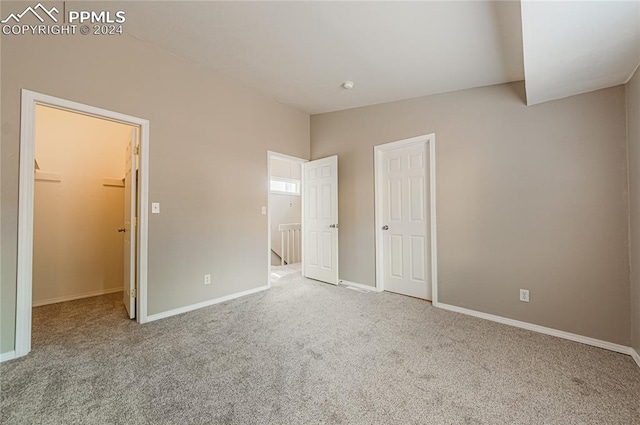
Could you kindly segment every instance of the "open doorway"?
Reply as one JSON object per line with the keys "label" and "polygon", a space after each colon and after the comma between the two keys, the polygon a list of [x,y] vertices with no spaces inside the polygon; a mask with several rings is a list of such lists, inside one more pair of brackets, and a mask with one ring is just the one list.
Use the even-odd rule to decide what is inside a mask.
{"label": "open doorway", "polygon": [[[120,283],[120,288],[114,296],[120,306],[127,305],[126,315],[142,323],[147,322],[146,303],[148,232],[148,205],[149,121],[142,119],[30,91],[23,89],[21,120],[17,282],[15,356],[19,357],[30,353],[32,340],[33,304],[48,304],[117,290],[116,285]],[[77,233],[90,233],[94,241],[100,240],[99,232],[84,223],[85,216],[75,216],[64,227],[65,231],[47,241],[47,232],[52,233],[52,226],[63,225],[48,222],[57,209],[58,215],[76,213],[71,207],[77,199],[61,204],[43,204],[43,222],[34,223],[36,194],[36,183],[58,184],[58,188],[39,186],[37,197],[58,202],[65,194],[60,189],[67,178],[80,169],[101,168],[75,161],[69,168],[67,162],[82,149],[69,146],[54,148],[64,155],[54,161],[52,154],[39,151],[40,159],[36,155],[36,139],[38,135],[37,115],[67,113],[83,119],[93,119],[123,126],[129,134],[121,159],[125,175],[112,175],[104,169],[99,178],[100,189],[117,188],[121,194],[109,193],[120,199],[126,194],[130,197],[128,202],[123,199],[116,229],[109,228],[117,222],[106,221],[110,231],[120,235],[122,262],[114,260],[118,251],[98,252],[109,259],[102,273],[94,267],[85,267],[93,272],[90,277],[78,278],[64,270],[67,266],[39,269],[42,263],[34,264],[34,253],[37,260],[41,258],[37,250],[51,243],[58,252],[50,250],[42,257],[48,260],[61,255],[69,255],[69,249],[75,249],[75,254],[90,264],[99,256],[90,257],[84,249],[77,249],[75,237]],[[106,215],[107,204],[116,203],[112,198],[99,199],[95,192],[88,196],[97,205],[95,209],[83,210],[83,215]],[[76,282],[56,293],[50,288],[34,287],[34,279],[42,277],[59,282],[61,277],[65,286],[70,279]],[[102,281],[99,289],[84,287],[80,289],[80,282],[92,279]],[[57,116],[49,123],[60,132],[64,120]],[[48,230],[41,234],[34,236],[34,224]],[[90,179],[86,177],[73,179],[79,185]],[[118,274],[123,278],[115,283],[108,279]],[[58,276],[50,277],[51,270],[57,270]],[[78,138],[73,134],[65,134],[65,138]],[[124,214],[128,207],[128,225]],[[127,236],[131,247],[126,247]],[[130,172],[127,179],[127,162]]]}
{"label": "open doorway", "polygon": [[338,250],[338,158],[335,156],[309,161],[269,151],[267,155],[268,165],[268,277],[269,285],[286,280],[294,279],[300,276],[336,285],[339,285]]}
{"label": "open doorway", "polygon": [[137,145],[137,126],[118,122],[43,105],[35,105],[35,135],[32,291],[34,345],[45,339],[51,322],[82,315],[88,320],[99,313],[105,320],[135,318],[135,295],[128,289],[135,286],[136,221],[137,213],[136,197],[138,161],[134,151]]}
{"label": "open doorway", "polygon": [[286,279],[299,277],[302,272],[302,165],[306,160],[272,152],[268,152],[268,175],[269,179],[268,194],[268,202],[269,244],[268,248],[269,262],[269,283],[274,284]]}

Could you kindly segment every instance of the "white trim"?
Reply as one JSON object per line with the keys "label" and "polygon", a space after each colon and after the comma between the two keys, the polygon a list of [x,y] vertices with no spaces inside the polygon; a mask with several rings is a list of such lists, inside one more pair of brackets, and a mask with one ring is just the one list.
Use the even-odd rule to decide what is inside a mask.
{"label": "white trim", "polygon": [[36,302],[33,302],[32,307],[36,307],[70,301],[104,295],[110,294],[118,292],[123,292],[123,287],[117,287],[119,288],[114,288],[95,291],[77,295],[58,297],[48,299]]}
{"label": "white trim", "polygon": [[433,305],[438,308],[471,316],[532,331],[561,338],[597,347],[624,354],[631,355],[634,350],[630,347],[572,333],[525,322],[517,320],[464,308],[447,304],[434,302]]}
{"label": "white trim", "polygon": [[382,152],[421,143],[427,143],[429,151],[430,218],[431,270],[432,302],[437,302],[438,287],[437,258],[437,230],[436,207],[436,144],[435,133],[423,135],[385,144],[374,146],[374,188],[375,216],[376,288],[379,292],[384,290],[383,284],[384,268],[383,253],[382,212],[382,197],[379,171],[381,167]]}
{"label": "white trim", "polygon": [[430,225],[431,237],[431,258],[432,280],[432,302],[438,300],[438,282],[437,239],[437,233],[436,182],[436,145],[435,134],[431,134],[429,143],[430,161],[430,215],[431,221]]}
{"label": "white trim", "polygon": [[630,354],[633,359],[640,368],[640,354],[636,350],[631,347],[630,348],[631,352]]}
{"label": "white trim", "polygon": [[[303,163],[301,165],[301,209],[300,220],[301,224],[300,237],[300,244],[301,276],[305,277],[305,251],[304,247],[305,241],[304,233],[305,225],[304,215],[306,204],[306,197],[304,189],[303,189],[306,183],[305,178],[305,171]],[[270,221],[269,222],[269,228],[271,228]],[[270,275],[270,268],[269,273]]]}
{"label": "white trim", "polygon": [[217,298],[194,304],[174,309],[164,312],[147,316],[147,322],[150,322],[185,313],[206,307],[221,303],[256,293],[266,290],[270,288],[268,285],[263,286]]}
{"label": "white trim", "polygon": [[11,360],[17,357],[15,351],[10,351],[5,353],[0,353],[0,363]]}
{"label": "white trim", "polygon": [[25,355],[30,351],[31,339],[32,269],[33,243],[33,214],[35,175],[34,165],[35,157],[35,100],[29,91],[23,90],[22,94],[19,186],[18,231],[17,276],[16,299],[15,356],[19,357]]}
{"label": "white trim", "polygon": [[138,137],[139,141],[138,176],[137,182],[138,186],[138,215],[136,224],[138,235],[137,243],[138,247],[137,259],[138,273],[136,305],[136,318],[138,322],[142,324],[147,322],[147,297],[148,263],[148,226],[149,204],[149,153],[150,147],[149,120],[143,120]]}
{"label": "white trim", "polygon": [[108,178],[103,178],[103,183],[102,181],[103,186],[118,187],[124,187],[124,179]]}
{"label": "white trim", "polygon": [[339,284],[345,286],[351,286],[357,288],[374,292],[381,292],[374,286],[372,286],[354,282],[349,281],[341,279],[339,279]]}
{"label": "white trim", "polygon": [[46,172],[39,170],[35,170],[35,177],[34,175],[35,180],[40,181],[46,181],[61,182],[62,180],[62,175],[61,173],[51,172]]}
{"label": "white trim", "polygon": [[[303,164],[309,161],[307,160],[268,150],[267,153],[267,199],[266,207],[267,213],[267,281],[266,283],[267,287],[271,287],[271,240],[272,236],[271,231],[271,217],[269,201],[271,172],[271,160],[272,158],[299,164]],[[302,188],[303,180],[301,178],[300,183],[301,209],[301,230],[300,234],[301,254],[301,262],[304,258],[303,241],[304,216],[303,218],[304,204],[304,196],[302,196]],[[302,274],[304,277],[304,261],[302,264]],[[301,177],[304,175],[301,169]]]}
{"label": "white trim", "polygon": [[270,158],[273,158],[285,161],[302,164],[303,163],[309,162],[309,160],[289,155],[280,153],[273,151],[268,150],[267,152]]}
{"label": "white trim", "polygon": [[38,104],[140,127],[139,209],[138,244],[138,297],[137,321],[144,324],[147,320],[146,316],[148,232],[148,189],[149,121],[131,116],[23,89],[22,94],[20,148],[18,230],[18,247],[16,301],[15,356],[20,357],[26,355],[31,350],[33,232],[33,227],[35,143],[35,108]]}

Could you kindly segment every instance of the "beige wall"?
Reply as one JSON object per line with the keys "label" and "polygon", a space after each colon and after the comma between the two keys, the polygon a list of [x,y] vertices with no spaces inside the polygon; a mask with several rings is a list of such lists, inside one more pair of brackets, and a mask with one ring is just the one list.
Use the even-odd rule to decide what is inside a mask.
{"label": "beige wall", "polygon": [[[368,285],[375,284],[373,146],[427,133],[436,133],[437,207],[439,301],[626,345],[629,341],[629,303],[625,113],[625,94],[622,86],[530,107],[524,105],[522,82],[463,91],[313,116],[311,122],[311,159],[339,155],[340,278]],[[523,303],[518,300],[519,288],[530,289],[531,303]]]}
{"label": "beige wall", "polygon": [[42,171],[61,173],[61,182],[35,180],[34,203],[33,302],[37,304],[115,289],[122,290],[123,280],[123,234],[116,231],[124,225],[124,187],[103,186],[103,178],[120,179],[124,178],[126,149],[131,136],[131,126],[42,106],[36,106],[36,145],[35,156]]}
{"label": "beige wall", "polygon": [[626,84],[627,104],[627,123],[629,150],[629,181],[630,203],[630,214],[631,262],[631,345],[640,354],[640,72],[636,69],[635,76]]}
{"label": "beige wall", "polygon": [[[150,120],[150,201],[161,203],[161,214],[149,214],[149,234],[148,314],[154,314],[267,284],[267,216],[261,214],[261,207],[267,205],[267,170],[266,151],[271,150],[303,158],[309,158],[309,116],[279,103],[235,82],[221,77],[202,66],[182,59],[137,39],[125,35],[100,37],[88,36],[3,36],[1,80],[2,87],[1,230],[2,234],[1,329],[0,353],[10,351],[14,346],[20,105],[20,90],[24,88]],[[2,2],[2,13],[24,6]],[[203,285],[203,274],[212,274],[212,285]]]}

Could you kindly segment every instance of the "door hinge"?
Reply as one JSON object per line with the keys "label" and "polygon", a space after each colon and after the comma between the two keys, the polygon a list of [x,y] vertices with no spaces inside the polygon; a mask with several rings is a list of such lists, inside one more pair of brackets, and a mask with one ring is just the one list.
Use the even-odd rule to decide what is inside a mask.
{"label": "door hinge", "polygon": [[140,146],[138,145],[136,145],[135,150],[135,155],[140,155]]}
{"label": "door hinge", "polygon": [[130,293],[130,297],[135,298],[136,298],[136,291],[137,293],[136,289],[138,288],[133,288],[135,289],[132,289]]}

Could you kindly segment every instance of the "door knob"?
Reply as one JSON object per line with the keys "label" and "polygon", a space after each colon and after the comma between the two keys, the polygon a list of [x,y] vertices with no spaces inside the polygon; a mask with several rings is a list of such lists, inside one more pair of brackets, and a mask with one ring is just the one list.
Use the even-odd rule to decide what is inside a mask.
{"label": "door knob", "polygon": [[339,225],[337,224],[332,224],[328,227],[333,228],[337,228],[335,229],[339,228]]}
{"label": "door knob", "polygon": [[124,228],[119,228],[118,231],[119,232],[121,233],[126,232],[126,229]]}
{"label": "door knob", "polygon": [[382,230],[388,230],[389,228],[389,226],[388,225],[384,225],[382,228]]}

